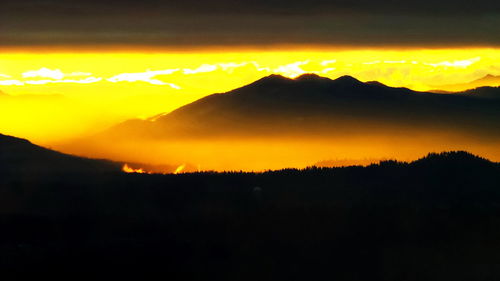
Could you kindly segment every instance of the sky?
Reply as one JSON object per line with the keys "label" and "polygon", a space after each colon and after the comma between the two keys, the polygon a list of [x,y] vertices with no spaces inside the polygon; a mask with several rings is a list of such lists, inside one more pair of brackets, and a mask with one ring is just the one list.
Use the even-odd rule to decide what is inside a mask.
{"label": "sky", "polygon": [[293,78],[304,73],[314,73],[334,79],[343,75],[351,75],[363,81],[376,80],[391,86],[404,87],[422,91],[471,81],[489,75],[500,75],[500,2],[487,0],[469,1],[401,1],[293,0],[283,1],[271,0],[241,1],[219,0],[211,1],[189,0],[180,1],[84,0],[1,0],[0,6],[0,132],[27,138],[45,144],[93,134],[130,118],[145,118],[170,111],[209,94],[228,91],[274,73]]}
{"label": "sky", "polygon": [[344,75],[351,75],[363,81],[379,81],[390,86],[411,88],[417,90],[429,90],[444,85],[473,81],[488,74],[500,75],[500,50],[491,48],[455,49],[424,49],[406,50],[358,49],[284,50],[270,51],[246,50],[170,52],[131,51],[127,52],[13,52],[0,54],[0,90],[4,93],[0,98],[0,130],[4,133],[27,138],[44,144],[56,141],[94,134],[118,123],[133,118],[145,118],[168,112],[210,94],[224,92],[243,86],[270,74],[278,74],[293,78],[305,73],[313,73],[334,79]]}
{"label": "sky", "polygon": [[256,0],[252,1],[232,0],[162,0],[106,0],[3,0],[0,4],[0,44],[4,46],[39,46],[94,47],[98,45],[155,46],[173,48],[196,48],[212,46],[266,46],[296,44],[300,45],[389,46],[486,46],[493,47],[500,45],[500,3],[495,0],[462,1],[448,0],[437,1],[429,0],[384,1],[368,0],[287,0]]}

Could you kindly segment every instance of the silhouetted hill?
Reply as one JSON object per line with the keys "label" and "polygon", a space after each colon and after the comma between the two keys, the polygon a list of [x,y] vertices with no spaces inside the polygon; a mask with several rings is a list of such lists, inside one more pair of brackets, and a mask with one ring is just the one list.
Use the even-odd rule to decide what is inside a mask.
{"label": "silhouetted hill", "polygon": [[90,173],[98,173],[117,172],[121,170],[121,164],[109,161],[83,158],[64,154],[35,145],[26,140],[0,134],[0,174],[4,177],[20,177],[33,178],[40,181],[40,178],[48,175],[62,175],[72,173],[77,173],[81,174]]}
{"label": "silhouetted hill", "polygon": [[270,75],[250,84],[223,94],[210,95],[167,114],[162,114],[148,120],[131,120],[119,125],[107,132],[104,136],[165,138],[192,137],[224,135],[244,135],[261,136],[296,134],[306,135],[312,133],[322,135],[354,133],[371,133],[389,128],[393,131],[430,130],[445,130],[452,133],[500,136],[500,100],[488,101],[477,97],[496,96],[500,92],[499,88],[479,89],[459,94],[451,95],[417,92],[404,88],[392,88],[379,83],[363,83],[352,77],[346,76],[333,80],[312,74],[306,74],[292,80],[279,75]]}
{"label": "silhouetted hill", "polygon": [[492,162],[484,158],[475,155],[465,151],[452,151],[454,152],[431,153],[426,156],[411,163],[411,164],[416,165],[428,165],[426,164],[448,166],[453,165],[464,166],[472,166],[476,165],[484,166],[493,164]]}

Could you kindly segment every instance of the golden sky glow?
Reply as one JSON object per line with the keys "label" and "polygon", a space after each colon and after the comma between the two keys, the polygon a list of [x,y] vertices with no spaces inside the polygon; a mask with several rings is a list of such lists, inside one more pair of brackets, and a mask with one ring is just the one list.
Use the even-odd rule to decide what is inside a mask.
{"label": "golden sky glow", "polygon": [[297,50],[264,51],[224,50],[173,52],[90,52],[75,53],[65,52],[43,53],[10,51],[0,54],[0,90],[11,97],[1,99],[0,132],[47,143],[96,132],[123,120],[138,117],[144,118],[169,111],[209,94],[231,90],[273,73],[281,74],[292,78],[305,73],[316,73],[322,76],[334,78],[344,75],[351,75],[363,81],[376,80],[391,86],[400,86],[420,90],[436,89],[441,85],[463,83],[480,78],[488,74],[500,75],[500,49],[472,49],[386,50]]}

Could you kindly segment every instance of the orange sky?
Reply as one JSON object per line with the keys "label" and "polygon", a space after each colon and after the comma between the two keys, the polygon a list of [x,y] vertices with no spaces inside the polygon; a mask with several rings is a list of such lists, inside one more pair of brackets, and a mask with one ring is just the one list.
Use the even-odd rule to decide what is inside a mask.
{"label": "orange sky", "polygon": [[131,118],[144,118],[171,110],[209,94],[231,90],[273,73],[294,77],[306,73],[316,73],[322,76],[334,78],[344,75],[351,75],[363,81],[377,80],[391,86],[408,87],[417,90],[431,90],[443,85],[467,82],[483,77],[487,74],[500,75],[500,49],[481,48],[427,49],[337,49],[333,48],[283,49],[277,48],[273,50],[248,50],[238,49],[222,50],[212,49],[208,50],[170,51],[161,50],[84,52],[56,51],[25,51],[6,50],[0,54],[0,90],[11,97],[1,99],[0,132],[26,138],[46,144],[97,132],[121,121]]}

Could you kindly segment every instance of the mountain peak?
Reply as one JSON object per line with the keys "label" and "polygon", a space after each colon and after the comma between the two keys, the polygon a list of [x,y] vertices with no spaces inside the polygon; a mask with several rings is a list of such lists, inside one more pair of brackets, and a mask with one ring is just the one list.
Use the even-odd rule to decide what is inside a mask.
{"label": "mountain peak", "polygon": [[478,79],[480,80],[484,80],[499,79],[500,77],[500,76],[496,76],[491,74],[488,74],[486,75],[482,78]]}
{"label": "mountain peak", "polygon": [[287,81],[291,81],[292,79],[286,77],[278,74],[272,74],[267,76],[266,76],[256,81],[257,83],[268,82],[278,82]]}
{"label": "mountain peak", "polygon": [[318,75],[314,73],[305,73],[293,79],[288,78],[284,76],[277,74],[272,74],[268,76],[262,78],[249,85],[257,85],[261,86],[264,85],[268,86],[273,85],[285,83],[296,82],[312,81],[321,82],[319,81],[326,82],[333,82],[337,84],[349,86],[356,85],[360,85],[364,83],[351,76],[345,75],[333,80],[329,78]]}
{"label": "mountain peak", "polygon": [[305,73],[295,78],[294,80],[299,81],[321,81],[330,80],[329,78],[323,77],[318,75],[314,73]]}
{"label": "mountain peak", "polygon": [[337,83],[348,84],[362,84],[364,83],[360,81],[353,77],[348,75],[344,75],[334,80],[333,81]]}
{"label": "mountain peak", "polygon": [[252,83],[242,87],[242,89],[251,89],[256,87],[260,88],[265,87],[265,88],[270,87],[274,87],[278,86],[292,82],[294,82],[295,81],[291,79],[278,74],[273,74],[266,76]]}

